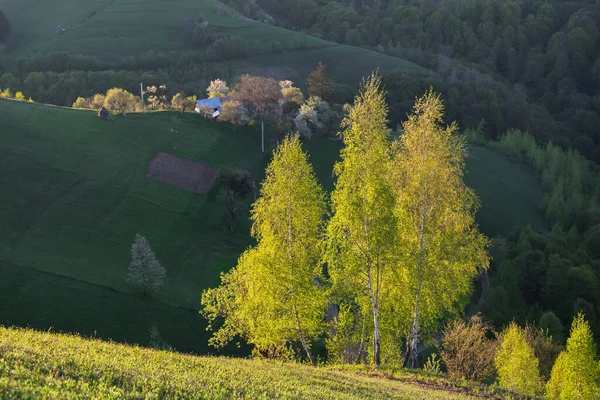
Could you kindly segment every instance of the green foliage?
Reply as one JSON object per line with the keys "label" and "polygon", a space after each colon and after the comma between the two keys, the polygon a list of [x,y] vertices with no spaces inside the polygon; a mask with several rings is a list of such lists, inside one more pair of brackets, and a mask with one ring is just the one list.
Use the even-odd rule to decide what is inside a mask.
{"label": "green foliage", "polygon": [[132,94],[122,89],[118,88],[114,88],[107,91],[103,106],[110,110],[112,110],[122,114],[126,112],[132,112],[139,108],[139,99]]}
{"label": "green foliage", "polygon": [[347,399],[351,400],[386,399],[409,400],[463,400],[471,397],[458,388],[453,391],[442,391],[404,381],[374,377],[359,371],[346,371],[335,368],[313,368],[297,364],[221,357],[201,357],[134,346],[129,346],[72,336],[21,329],[0,328],[0,346],[2,353],[0,360],[0,384],[4,398],[55,398],[60,399],[83,398],[121,399],[142,398],[186,399],[265,398],[291,399],[306,398],[321,400]]}
{"label": "green foliage", "polygon": [[439,96],[430,91],[416,102],[413,113],[403,125],[403,133],[393,146],[392,168],[394,188],[397,199],[395,210],[398,226],[396,242],[399,265],[404,266],[397,272],[397,281],[403,289],[400,295],[405,306],[411,310],[412,316],[403,322],[403,329],[409,332],[410,362],[413,367],[417,367],[417,347],[419,332],[432,333],[438,329],[440,319],[449,314],[461,310],[465,305],[473,280],[481,269],[485,270],[490,265],[487,253],[488,239],[481,234],[475,221],[475,214],[479,206],[479,201],[473,190],[464,185],[465,150],[463,141],[456,134],[456,125],[443,126],[443,106]]}
{"label": "green foliage", "polygon": [[202,295],[203,313],[212,325],[221,316],[225,321],[210,341],[213,345],[222,346],[239,334],[261,354],[276,357],[286,353],[290,345],[300,342],[311,363],[316,366],[316,361],[310,349],[310,342],[318,338],[325,328],[323,321],[325,302],[324,292],[317,283],[320,273],[315,267],[319,257],[318,244],[325,207],[323,194],[297,136],[286,138],[278,147],[269,166],[257,200],[252,207],[252,235],[257,239],[257,245],[245,251],[241,256],[236,267],[222,277],[222,286],[207,290]]}
{"label": "green foliage", "polygon": [[73,103],[72,108],[81,109],[86,109],[90,108],[90,104],[89,104],[88,100],[82,97],[78,97],[76,101]]}
{"label": "green foliage", "polygon": [[[327,226],[326,261],[334,288],[341,287],[344,291],[355,295],[353,300],[361,309],[361,315],[372,317],[373,349],[370,356],[377,367],[381,361],[381,349],[387,345],[382,343],[382,330],[389,329],[391,337],[384,339],[394,343],[394,321],[398,319],[399,310],[392,294],[396,288],[393,269],[397,264],[392,261],[392,254],[395,229],[393,211],[394,197],[389,183],[390,169],[387,136],[387,108],[379,76],[371,75],[363,84],[351,110],[343,122],[341,136],[345,145],[341,152],[341,161],[335,164],[334,173],[336,177],[335,188],[331,194],[331,206],[333,214]],[[395,310],[393,314],[384,315],[385,310]]]}
{"label": "green foliage", "polygon": [[530,396],[534,396],[542,392],[542,382],[539,371],[539,360],[535,357],[533,349],[527,342],[523,330],[513,321],[500,336],[500,344],[496,352],[494,361],[498,374],[498,384],[503,388]]}
{"label": "green foliage", "polygon": [[326,65],[319,61],[314,71],[310,73],[307,77],[307,88],[308,96],[316,96],[321,98],[325,100],[329,100],[333,93],[333,81],[328,77],[325,74]]}
{"label": "green foliage", "polygon": [[166,274],[166,270],[155,257],[146,238],[140,234],[136,234],[134,242],[131,247],[131,263],[129,267],[129,271],[127,280],[133,284],[142,287],[144,296],[151,291],[156,291],[163,285]]}
{"label": "green foliage", "polygon": [[565,351],[560,354],[552,370],[550,379],[546,386],[546,396],[551,399],[596,399],[600,390],[600,367],[596,347],[590,327],[583,314],[579,313],[574,319]]}

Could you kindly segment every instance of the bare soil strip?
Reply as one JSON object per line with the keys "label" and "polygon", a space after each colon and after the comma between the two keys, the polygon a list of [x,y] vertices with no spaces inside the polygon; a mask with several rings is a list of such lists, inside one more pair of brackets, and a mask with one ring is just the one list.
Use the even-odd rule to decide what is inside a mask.
{"label": "bare soil strip", "polygon": [[162,152],[158,152],[150,162],[146,171],[146,177],[166,183],[184,190],[201,194],[207,194],[214,182],[218,173],[218,169],[204,165],[198,162],[188,159],[178,157]]}

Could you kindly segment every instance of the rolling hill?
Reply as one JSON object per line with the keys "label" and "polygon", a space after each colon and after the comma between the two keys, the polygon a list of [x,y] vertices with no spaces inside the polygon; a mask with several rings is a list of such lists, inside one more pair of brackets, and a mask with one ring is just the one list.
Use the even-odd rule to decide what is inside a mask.
{"label": "rolling hill", "polygon": [[[305,34],[246,19],[237,12],[215,0],[80,0],[59,0],[51,3],[34,0],[13,1],[9,0],[0,0],[0,8],[5,11],[13,27],[13,35],[9,45],[10,54],[17,57],[44,54],[54,51],[66,51],[72,54],[82,54],[108,60],[126,56],[136,56],[151,50],[156,53],[161,52],[176,57],[179,52],[196,50],[191,43],[183,38],[181,28],[186,18],[195,18],[201,15],[222,33],[229,36],[241,36],[251,43],[275,41],[282,43],[282,51],[236,61],[236,65],[243,71],[270,70],[270,75],[278,75],[276,70],[287,79],[304,79],[319,61],[326,62],[332,75],[338,82],[353,85],[377,67],[382,71],[401,70],[409,74],[428,75],[432,72],[413,63],[374,51],[325,41]],[[61,34],[56,34],[58,25],[67,30]],[[222,6],[226,11],[223,16],[215,11]]]}
{"label": "rolling hill", "polygon": [[[229,126],[208,121],[193,113],[158,112],[115,117],[113,122],[100,121],[91,112],[0,99],[0,120],[3,124],[0,145],[0,258],[0,323],[74,332],[132,343],[147,344],[149,326],[156,325],[170,344],[179,350],[208,354],[206,324],[197,312],[202,289],[219,284],[219,273],[233,267],[240,253],[251,244],[247,211],[237,220],[235,233],[229,233],[225,210],[215,199],[218,190],[215,186],[207,195],[192,193],[145,177],[146,167],[157,152],[165,152],[216,167],[230,166],[246,169],[260,181],[267,159],[260,151],[260,134],[249,128],[232,130]],[[467,181],[481,197],[483,204],[478,219],[484,232],[490,236],[505,234],[511,229],[531,222],[537,227],[544,227],[542,218],[536,212],[543,193],[534,176],[521,166],[490,150],[472,147],[467,164]],[[137,232],[144,234],[168,272],[164,288],[151,298],[139,298],[137,289],[125,282],[130,257],[129,248]],[[332,167],[339,154],[340,142],[315,138],[305,143],[318,177],[327,191],[333,188]],[[180,145],[174,150],[172,128],[178,132]],[[233,346],[224,353],[240,352]]]}

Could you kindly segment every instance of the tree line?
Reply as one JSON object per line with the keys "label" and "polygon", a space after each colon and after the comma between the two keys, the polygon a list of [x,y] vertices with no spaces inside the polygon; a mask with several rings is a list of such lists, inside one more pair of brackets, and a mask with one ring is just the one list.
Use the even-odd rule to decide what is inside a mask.
{"label": "tree line", "polygon": [[[508,1],[489,0],[474,2],[460,0],[422,1],[397,0],[389,1],[374,0],[357,2],[348,0],[333,1],[291,0],[284,3],[272,0],[259,0],[257,4],[283,26],[304,31],[321,38],[341,43],[378,49],[392,55],[405,58],[432,69],[448,80],[467,82],[471,80],[462,73],[471,69],[479,77],[475,89],[483,88],[490,89],[490,82],[485,80],[485,74],[503,82],[516,98],[536,104],[529,117],[544,121],[534,114],[543,111],[552,115],[554,121],[546,128],[553,142],[566,146],[572,145],[588,158],[600,161],[599,138],[596,128],[600,122],[600,99],[597,94],[600,84],[600,60],[598,50],[598,18],[600,10],[597,2],[582,0],[567,2],[558,0]],[[497,107],[496,115],[488,115],[485,119],[489,126],[507,121],[507,115],[501,100],[505,96],[496,88],[498,99],[490,99],[488,106]],[[495,131],[498,135],[509,127],[525,129],[537,135],[532,126],[510,124]],[[454,98],[445,97],[449,105],[454,103]],[[479,102],[470,102],[475,108]],[[461,124],[464,128],[476,126]]]}

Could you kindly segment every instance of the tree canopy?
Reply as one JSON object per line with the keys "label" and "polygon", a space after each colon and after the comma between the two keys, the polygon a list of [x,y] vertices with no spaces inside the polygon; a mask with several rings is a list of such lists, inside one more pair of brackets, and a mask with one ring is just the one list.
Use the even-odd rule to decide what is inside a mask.
{"label": "tree canopy", "polygon": [[317,267],[319,259],[318,243],[320,238],[325,208],[324,196],[297,136],[292,136],[284,139],[275,152],[266,172],[266,177],[260,189],[260,196],[251,209],[252,233],[258,244],[250,248],[241,255],[235,268],[222,276],[221,287],[205,291],[202,297],[203,313],[212,324],[219,318],[224,318],[224,325],[210,338],[213,345],[219,346],[228,342],[238,335],[247,340],[259,353],[269,356],[281,356],[287,353],[290,346],[299,343],[310,362],[316,366],[316,360],[311,350],[311,342],[324,332],[325,296],[319,282],[321,273]]}

